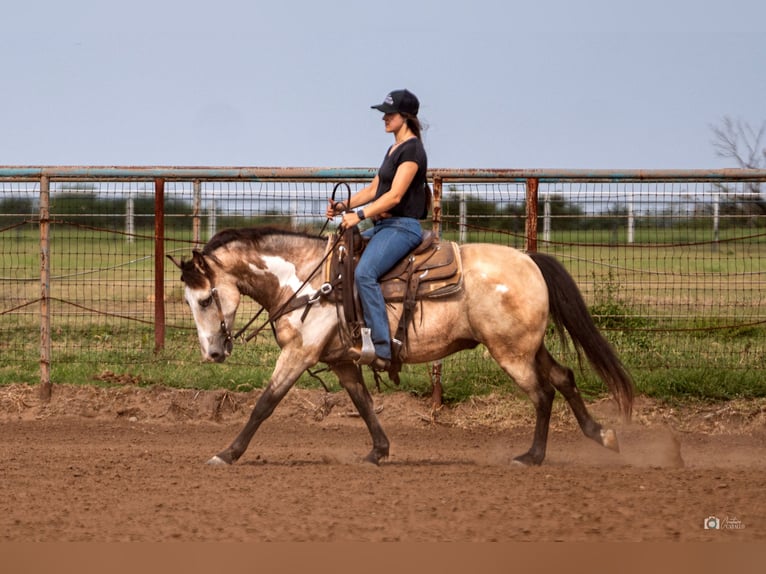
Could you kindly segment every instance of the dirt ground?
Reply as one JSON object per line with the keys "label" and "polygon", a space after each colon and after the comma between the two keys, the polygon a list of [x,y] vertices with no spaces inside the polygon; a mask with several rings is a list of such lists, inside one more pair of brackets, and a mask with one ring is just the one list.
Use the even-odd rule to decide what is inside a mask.
{"label": "dirt ground", "polygon": [[[203,463],[230,443],[245,421],[259,393],[203,392],[131,386],[54,386],[51,402],[41,404],[36,386],[12,385],[0,389],[0,541],[757,541],[766,541],[766,400],[670,407],[644,398],[638,400],[632,425],[619,424],[612,402],[605,400],[589,405],[597,419],[617,429],[622,451],[615,454],[582,437],[565,405],[557,401],[546,461],[538,468],[521,468],[509,463],[531,443],[533,414],[530,403],[514,397],[495,396],[432,412],[427,400],[398,393],[375,396],[378,413],[392,443],[391,458],[379,467],[360,461],[371,447],[369,435],[345,395],[294,389],[257,433],[244,457],[232,467],[210,467]],[[703,528],[708,517],[718,517],[719,529]]]}

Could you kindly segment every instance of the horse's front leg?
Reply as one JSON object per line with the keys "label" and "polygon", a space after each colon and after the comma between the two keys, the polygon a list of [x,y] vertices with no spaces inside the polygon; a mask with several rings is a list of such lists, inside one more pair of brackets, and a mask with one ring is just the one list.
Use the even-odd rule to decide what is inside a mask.
{"label": "horse's front leg", "polygon": [[263,421],[267,419],[300,376],[313,363],[307,360],[302,354],[286,349],[280,354],[274,371],[267,386],[258,399],[249,419],[239,434],[228,448],[211,458],[207,463],[213,465],[228,465],[237,461],[244,453],[257,430]]}
{"label": "horse's front leg", "polygon": [[389,454],[389,441],[375,413],[372,399],[364,382],[360,369],[352,363],[331,364],[332,369],[338,377],[341,384],[348,393],[369,431],[373,442],[373,448],[364,460],[377,465],[382,460],[387,458]]}

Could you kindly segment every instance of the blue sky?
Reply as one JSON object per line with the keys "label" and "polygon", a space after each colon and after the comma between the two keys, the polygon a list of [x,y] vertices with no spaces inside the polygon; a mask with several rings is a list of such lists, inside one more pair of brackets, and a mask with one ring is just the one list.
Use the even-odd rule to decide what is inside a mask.
{"label": "blue sky", "polygon": [[392,137],[384,132],[379,112],[369,109],[393,89],[407,87],[419,96],[430,166],[444,168],[556,168],[637,169],[733,167],[714,153],[710,126],[728,115],[758,126],[766,119],[766,1],[646,0],[642,1],[478,0],[467,2],[392,0],[384,3],[346,0],[307,1],[161,1],[29,0],[5,6],[0,24],[0,64],[4,73],[0,93],[0,165],[167,165],[353,167],[376,167]]}

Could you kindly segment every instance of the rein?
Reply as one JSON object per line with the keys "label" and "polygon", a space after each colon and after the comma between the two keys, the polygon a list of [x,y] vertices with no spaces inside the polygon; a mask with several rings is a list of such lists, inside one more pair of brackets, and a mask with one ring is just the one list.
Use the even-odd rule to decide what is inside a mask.
{"label": "rein", "polygon": [[[331,198],[331,202],[335,211],[342,207],[341,211],[348,211],[350,205],[351,195],[351,189],[347,182],[337,182],[333,188]],[[345,186],[347,194],[347,200],[345,203],[341,202],[336,202],[335,199],[338,189],[341,185]],[[319,233],[320,237],[323,234],[330,220],[327,218]]]}

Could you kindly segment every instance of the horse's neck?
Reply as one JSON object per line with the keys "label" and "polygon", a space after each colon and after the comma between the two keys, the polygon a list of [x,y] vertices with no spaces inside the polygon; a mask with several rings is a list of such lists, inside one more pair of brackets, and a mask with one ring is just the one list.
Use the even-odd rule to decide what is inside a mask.
{"label": "horse's neck", "polygon": [[[323,253],[322,249],[311,245],[302,250],[286,250],[278,252],[261,253],[247,259],[247,272],[245,276],[237,276],[237,284],[241,293],[251,298],[268,310],[272,311],[281,307],[303,287],[309,275],[317,269],[322,261]],[[321,277],[321,273],[315,274],[314,278]],[[241,265],[236,269],[242,269]]]}

